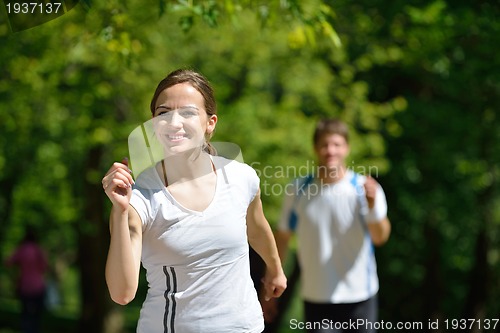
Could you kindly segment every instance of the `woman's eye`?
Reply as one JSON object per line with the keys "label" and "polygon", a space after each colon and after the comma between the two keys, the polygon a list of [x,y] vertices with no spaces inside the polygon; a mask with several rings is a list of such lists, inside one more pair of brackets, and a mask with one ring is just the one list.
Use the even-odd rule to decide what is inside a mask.
{"label": "woman's eye", "polygon": [[196,109],[186,108],[185,109],[171,110],[166,110],[158,112],[156,116],[160,117],[163,119],[169,120],[173,117],[174,113],[177,113],[177,115],[183,118],[189,118],[193,117],[198,116],[198,112]]}
{"label": "woman's eye", "polygon": [[163,111],[159,112],[156,116],[157,117],[160,119],[167,120],[167,121],[171,119],[172,117],[172,116],[171,112],[167,111]]}
{"label": "woman's eye", "polygon": [[198,115],[198,113],[196,109],[190,108],[183,108],[179,109],[179,115],[180,115],[184,118],[189,118]]}
{"label": "woman's eye", "polygon": [[188,110],[184,111],[182,111],[181,110],[180,115],[185,118],[189,118],[197,115],[198,114],[194,111]]}

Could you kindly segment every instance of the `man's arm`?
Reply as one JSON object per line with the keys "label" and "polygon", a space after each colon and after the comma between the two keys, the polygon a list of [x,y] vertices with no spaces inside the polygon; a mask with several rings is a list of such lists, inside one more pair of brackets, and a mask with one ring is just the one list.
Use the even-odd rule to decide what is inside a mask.
{"label": "man's arm", "polygon": [[386,217],[380,221],[376,222],[369,223],[367,224],[368,228],[372,241],[375,246],[381,246],[385,244],[389,238],[391,231],[391,224],[388,218]]}

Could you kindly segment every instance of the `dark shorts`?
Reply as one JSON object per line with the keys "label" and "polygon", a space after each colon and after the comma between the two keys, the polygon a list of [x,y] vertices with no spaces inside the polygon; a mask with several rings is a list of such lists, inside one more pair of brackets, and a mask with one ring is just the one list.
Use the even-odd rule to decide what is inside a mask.
{"label": "dark shorts", "polygon": [[306,301],[304,303],[305,317],[307,332],[312,333],[356,332],[376,332],[378,316],[378,299],[376,295],[369,299],[358,303],[330,304],[314,303]]}

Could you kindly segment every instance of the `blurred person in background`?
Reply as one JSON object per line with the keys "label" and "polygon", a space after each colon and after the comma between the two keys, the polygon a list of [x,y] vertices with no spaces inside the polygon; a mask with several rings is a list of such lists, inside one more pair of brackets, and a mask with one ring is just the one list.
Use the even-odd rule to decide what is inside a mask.
{"label": "blurred person in background", "polygon": [[[374,332],[378,316],[378,305],[377,296],[379,284],[373,245],[382,246],[388,239],[392,228],[387,216],[387,204],[384,192],[379,183],[369,175],[359,174],[347,168],[345,160],[349,153],[349,137],[347,124],[337,119],[325,119],[318,122],[313,137],[314,151],[318,161],[318,167],[313,174],[293,181],[293,190],[288,191],[284,200],[281,218],[276,235],[278,247],[282,261],[286,259],[289,241],[294,233],[297,239],[297,253],[301,276],[301,295],[303,299],[305,327],[308,332]],[[262,302],[266,316],[271,321],[276,312],[276,301]],[[362,323],[359,318],[367,325],[359,325],[353,329],[352,322]]]}
{"label": "blurred person in background", "polygon": [[36,333],[40,332],[41,320],[45,307],[46,281],[45,275],[48,268],[48,262],[45,253],[39,244],[33,228],[27,227],[24,237],[11,256],[5,262],[7,266],[14,266],[18,268],[17,272],[16,293],[21,302],[21,322],[22,332],[29,333]]}

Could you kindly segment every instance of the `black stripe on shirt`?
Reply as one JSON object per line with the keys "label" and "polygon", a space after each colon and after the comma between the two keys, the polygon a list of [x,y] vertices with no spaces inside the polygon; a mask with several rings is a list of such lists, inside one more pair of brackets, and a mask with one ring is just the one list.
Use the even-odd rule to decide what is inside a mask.
{"label": "black stripe on shirt", "polygon": [[[177,291],[177,287],[176,274],[173,267],[166,268],[168,267],[164,265],[163,270],[166,280],[166,289],[164,293],[165,301],[165,310],[163,323],[164,327],[164,333],[175,333],[175,329],[174,324],[175,319],[176,305],[175,294]],[[168,320],[169,313],[171,313],[170,322],[169,324]]]}

